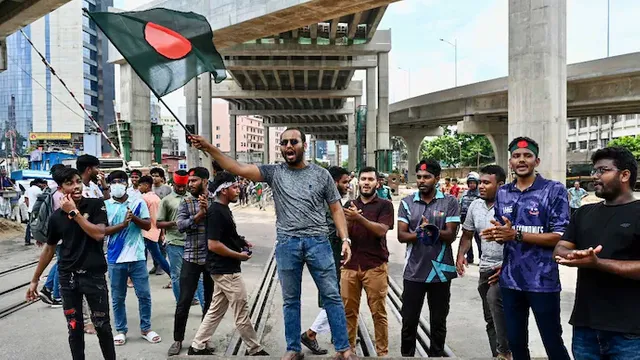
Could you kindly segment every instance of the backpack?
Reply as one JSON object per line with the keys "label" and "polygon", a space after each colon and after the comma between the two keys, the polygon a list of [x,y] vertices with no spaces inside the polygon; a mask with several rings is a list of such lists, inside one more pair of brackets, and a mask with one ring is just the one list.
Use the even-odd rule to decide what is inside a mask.
{"label": "backpack", "polygon": [[30,222],[30,228],[32,233],[32,237],[39,243],[46,243],[49,224],[49,218],[53,212],[53,202],[52,198],[53,192],[50,188],[46,188],[37,198],[32,210]]}

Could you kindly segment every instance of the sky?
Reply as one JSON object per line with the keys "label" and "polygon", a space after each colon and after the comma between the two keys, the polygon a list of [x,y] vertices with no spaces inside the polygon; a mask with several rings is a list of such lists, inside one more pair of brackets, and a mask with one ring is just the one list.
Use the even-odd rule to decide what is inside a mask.
{"label": "sky", "polygon": [[[452,43],[457,42],[457,60],[458,86],[508,75],[508,0],[403,0],[389,5],[378,29],[392,29],[392,49],[390,53],[390,103],[407,98],[453,87],[455,76],[454,47],[438,39],[444,39]],[[607,0],[567,0],[567,64],[607,57]],[[640,28],[637,24],[637,16],[640,12],[640,0],[610,0],[610,56],[640,51]],[[165,98],[171,107],[184,106],[184,97],[180,89]],[[114,6],[130,10],[148,1],[143,0],[114,0]],[[357,71],[353,79],[361,80],[365,78],[365,71]]]}

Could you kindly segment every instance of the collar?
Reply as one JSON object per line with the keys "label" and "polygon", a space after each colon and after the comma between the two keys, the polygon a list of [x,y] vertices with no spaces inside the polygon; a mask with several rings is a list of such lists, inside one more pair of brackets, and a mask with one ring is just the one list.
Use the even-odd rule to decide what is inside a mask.
{"label": "collar", "polygon": [[[443,193],[438,189],[436,189],[436,193],[434,199],[435,200],[439,199],[443,199],[445,197]],[[414,194],[413,202],[418,202],[422,201],[420,197],[420,195],[419,191],[416,191]]]}
{"label": "collar", "polygon": [[517,179],[508,184],[508,191],[511,192],[523,192],[530,191],[539,190],[543,188],[547,181],[545,178],[544,178],[539,174],[537,174],[535,179],[532,185],[528,188],[523,191],[519,190],[516,186]]}
{"label": "collar", "polygon": [[377,196],[377,192],[374,192],[373,199],[367,203],[365,204],[361,199],[361,195],[357,197],[356,201],[363,205],[366,205],[374,203],[379,201],[380,198]]}
{"label": "collar", "polygon": [[120,202],[114,199],[115,198],[111,198],[107,201],[109,201],[115,204],[120,205],[124,205],[132,203],[135,199],[133,199],[130,195],[129,197],[128,195],[127,200],[123,201],[125,202]]}

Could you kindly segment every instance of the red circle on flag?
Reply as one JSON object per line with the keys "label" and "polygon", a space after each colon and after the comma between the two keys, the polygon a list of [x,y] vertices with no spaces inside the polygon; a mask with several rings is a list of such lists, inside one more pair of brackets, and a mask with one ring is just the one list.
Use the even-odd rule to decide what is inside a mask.
{"label": "red circle on flag", "polygon": [[148,22],[145,27],[145,39],[158,53],[170,59],[174,60],[182,58],[190,52],[192,48],[191,42],[183,36],[176,32],[170,29],[154,23]]}
{"label": "red circle on flag", "polygon": [[528,146],[528,142],[524,140],[522,140],[517,143],[518,148],[527,148]]}

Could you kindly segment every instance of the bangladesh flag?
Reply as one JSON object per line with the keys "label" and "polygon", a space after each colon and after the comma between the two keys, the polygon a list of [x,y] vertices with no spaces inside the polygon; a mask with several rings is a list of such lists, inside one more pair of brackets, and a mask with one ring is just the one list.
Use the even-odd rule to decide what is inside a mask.
{"label": "bangladesh flag", "polygon": [[119,51],[137,74],[150,88],[156,96],[161,97],[183,86],[194,77],[205,72],[212,73],[217,84],[226,78],[226,72],[222,58],[213,44],[213,35],[210,25],[204,16],[191,12],[183,12],[159,8],[142,11],[114,13],[110,12],[86,12]]}

